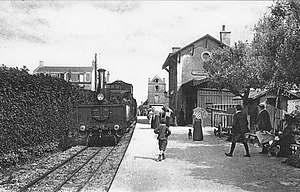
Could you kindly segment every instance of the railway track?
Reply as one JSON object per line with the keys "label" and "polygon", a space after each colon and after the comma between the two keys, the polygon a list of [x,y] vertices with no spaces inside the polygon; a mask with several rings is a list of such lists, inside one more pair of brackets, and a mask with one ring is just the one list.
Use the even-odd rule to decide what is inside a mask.
{"label": "railway track", "polygon": [[106,147],[94,147],[78,146],[54,156],[51,156],[40,162],[27,165],[12,175],[11,183],[0,185],[0,191],[18,192],[41,191],[66,191],[71,192],[98,191],[108,191],[111,185],[123,158],[131,139],[135,127],[135,123],[116,146]]}
{"label": "railway track", "polygon": [[63,191],[64,189],[68,189],[68,191],[80,191],[93,176],[102,165],[109,156],[114,151],[115,147],[100,147],[102,148],[94,147],[85,147],[78,152],[61,163],[40,176],[21,188],[18,192],[33,191],[52,191],[54,192],[59,191]]}

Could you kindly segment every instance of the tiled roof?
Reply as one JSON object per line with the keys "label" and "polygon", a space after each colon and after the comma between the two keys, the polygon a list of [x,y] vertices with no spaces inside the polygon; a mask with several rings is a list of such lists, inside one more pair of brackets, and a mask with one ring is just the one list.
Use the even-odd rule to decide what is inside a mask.
{"label": "tiled roof", "polygon": [[53,72],[70,72],[68,71],[75,72],[92,72],[93,69],[90,65],[90,67],[86,66],[84,67],[80,67],[64,66],[65,67],[57,66],[40,66],[42,67],[38,67],[35,71],[35,73]]}

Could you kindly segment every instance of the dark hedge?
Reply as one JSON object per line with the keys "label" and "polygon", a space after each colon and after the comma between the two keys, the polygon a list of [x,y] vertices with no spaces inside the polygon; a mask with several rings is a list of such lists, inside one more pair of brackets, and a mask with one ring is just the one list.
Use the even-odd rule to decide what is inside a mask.
{"label": "dark hedge", "polygon": [[59,142],[65,139],[68,134],[75,131],[73,115],[74,111],[74,106],[79,103],[88,102],[92,102],[93,96],[92,91],[86,91],[74,86],[62,79],[44,75],[30,75],[26,67],[20,68],[9,68],[3,65],[0,69],[0,164],[2,168],[18,163],[20,161],[25,161],[30,156],[39,156],[48,151],[56,150]]}

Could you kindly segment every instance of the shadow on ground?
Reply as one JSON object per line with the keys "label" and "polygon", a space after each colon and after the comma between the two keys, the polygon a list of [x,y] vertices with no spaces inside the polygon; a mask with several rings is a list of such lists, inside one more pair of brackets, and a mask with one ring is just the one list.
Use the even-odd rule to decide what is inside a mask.
{"label": "shadow on ground", "polygon": [[134,159],[146,159],[150,160],[157,161],[157,158],[151,157],[135,156],[134,155]]}
{"label": "shadow on ground", "polygon": [[196,142],[187,138],[187,134],[173,134],[169,139],[170,143],[172,141],[177,142],[176,148],[168,148],[167,151],[168,158],[173,158],[182,161],[186,161],[196,166],[191,171],[190,175],[199,179],[208,180],[225,185],[232,185],[244,190],[253,191],[300,191],[300,174],[299,176],[300,171],[295,172],[295,168],[293,168],[281,163],[285,158],[268,157],[267,155],[257,154],[261,149],[249,143],[251,158],[242,156],[246,153],[242,144],[237,144],[236,148],[234,152],[234,157],[227,157],[224,153],[229,151],[231,143],[225,140],[227,139],[214,136],[213,131],[208,131],[204,136],[204,140]]}

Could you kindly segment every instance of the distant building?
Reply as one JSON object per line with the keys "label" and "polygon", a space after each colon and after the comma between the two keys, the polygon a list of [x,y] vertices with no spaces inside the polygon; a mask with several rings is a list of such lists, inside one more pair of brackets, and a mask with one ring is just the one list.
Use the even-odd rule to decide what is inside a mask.
{"label": "distant building", "polygon": [[95,82],[94,77],[95,73],[94,70],[94,66],[44,66],[44,65],[42,61],[40,61],[40,63],[38,67],[33,71],[33,74],[44,74],[63,79],[81,87],[88,90],[95,90]]}
{"label": "distant building", "polygon": [[168,105],[168,99],[166,96],[166,85],[165,78],[161,79],[160,77],[156,75],[155,77],[151,79],[149,77],[148,82],[148,91],[147,104],[148,106],[156,104]]}
{"label": "distant building", "polygon": [[[169,73],[169,92],[168,90],[169,104],[170,108],[174,109],[177,116],[179,111],[182,109],[185,115],[185,123],[192,123],[192,117],[193,109],[197,107],[208,108],[213,104],[230,104],[234,103],[233,99],[234,95],[228,90],[221,90],[213,88],[209,88],[207,83],[208,81],[208,74],[203,67],[204,61],[211,56],[211,51],[215,49],[222,48],[226,46],[230,46],[230,32],[225,30],[225,25],[223,25],[220,34],[220,40],[213,37],[208,34],[187,45],[182,48],[173,46],[171,54],[170,52],[161,68],[165,70]],[[207,119],[204,123],[204,125],[210,125],[212,120]]]}

